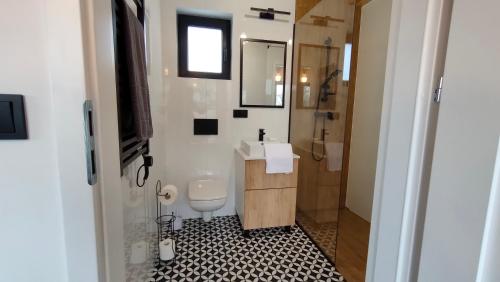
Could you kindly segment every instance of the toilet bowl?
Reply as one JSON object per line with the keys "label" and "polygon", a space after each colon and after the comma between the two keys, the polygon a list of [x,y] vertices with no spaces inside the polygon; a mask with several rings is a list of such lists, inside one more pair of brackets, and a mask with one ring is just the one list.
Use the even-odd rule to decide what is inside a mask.
{"label": "toilet bowl", "polygon": [[227,184],[222,179],[205,177],[207,178],[192,181],[189,183],[188,192],[188,196],[190,205],[193,209],[202,213],[203,220],[207,222],[211,220],[213,212],[223,207],[226,201],[227,195]]}

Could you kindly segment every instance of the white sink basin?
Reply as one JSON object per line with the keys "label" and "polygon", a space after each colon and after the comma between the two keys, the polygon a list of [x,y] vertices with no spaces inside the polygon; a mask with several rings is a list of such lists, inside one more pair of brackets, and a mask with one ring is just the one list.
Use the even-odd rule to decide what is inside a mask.
{"label": "white sink basin", "polygon": [[254,157],[264,157],[264,147],[263,145],[267,143],[277,143],[279,142],[267,141],[263,142],[242,140],[240,145],[241,149],[246,155]]}

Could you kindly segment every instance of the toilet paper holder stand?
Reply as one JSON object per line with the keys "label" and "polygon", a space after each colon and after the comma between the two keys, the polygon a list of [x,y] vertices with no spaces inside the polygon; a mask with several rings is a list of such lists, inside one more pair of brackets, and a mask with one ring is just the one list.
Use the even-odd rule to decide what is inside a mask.
{"label": "toilet paper holder stand", "polygon": [[[156,184],[156,219],[155,221],[157,225],[157,241],[158,239],[157,245],[159,249],[160,243],[164,240],[169,238],[176,241],[176,235],[174,229],[174,224],[176,217],[173,212],[169,213],[168,212],[166,207],[164,212],[161,205],[160,200],[161,197],[168,197],[168,194],[166,195],[161,194],[161,189],[162,185],[159,179]],[[176,259],[176,255],[175,254],[173,259],[169,260],[169,262],[175,263]],[[174,254],[178,253],[176,251],[177,247],[175,243],[173,247]],[[160,255],[160,250],[158,249],[157,257],[159,261],[161,260]]]}

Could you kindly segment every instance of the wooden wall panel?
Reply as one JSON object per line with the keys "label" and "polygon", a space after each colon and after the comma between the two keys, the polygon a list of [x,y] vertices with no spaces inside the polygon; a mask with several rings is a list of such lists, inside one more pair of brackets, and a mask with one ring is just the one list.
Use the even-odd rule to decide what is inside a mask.
{"label": "wooden wall panel", "polygon": [[320,2],[322,1],[320,0],[296,0],[296,8],[295,19],[297,23],[304,15],[305,15],[316,5]]}

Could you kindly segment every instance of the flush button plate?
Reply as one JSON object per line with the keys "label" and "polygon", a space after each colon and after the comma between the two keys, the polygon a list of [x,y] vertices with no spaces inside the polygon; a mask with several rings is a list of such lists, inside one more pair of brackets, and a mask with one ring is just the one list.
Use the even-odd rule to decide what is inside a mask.
{"label": "flush button plate", "polygon": [[193,134],[196,135],[218,135],[218,119],[194,119],[193,124]]}

